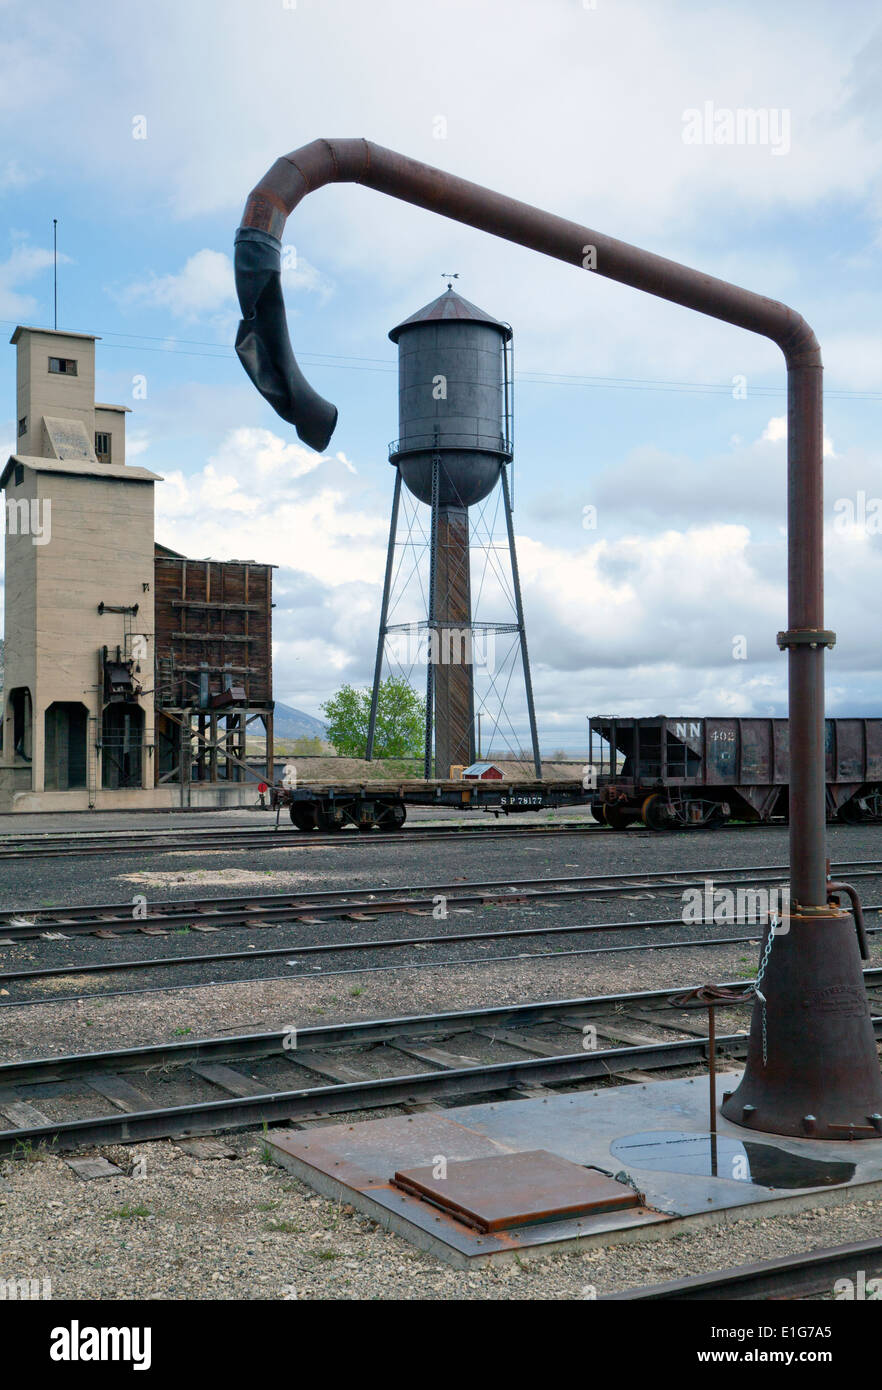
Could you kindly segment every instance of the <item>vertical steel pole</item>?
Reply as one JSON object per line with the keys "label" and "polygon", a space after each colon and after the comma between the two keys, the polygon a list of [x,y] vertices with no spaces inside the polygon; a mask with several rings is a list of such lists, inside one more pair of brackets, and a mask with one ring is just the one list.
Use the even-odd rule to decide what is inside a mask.
{"label": "vertical steel pole", "polygon": [[541,779],[542,773],[532,686],[517,558],[509,487],[506,467],[501,468],[501,479],[510,555],[513,585],[521,651],[535,775],[537,779]]}
{"label": "vertical steel pole", "polygon": [[[788,364],[788,619],[791,636],[801,630],[816,631],[823,629],[823,484],[822,467],[823,427],[822,369],[819,363],[806,366]],[[801,907],[826,905],[826,801],[824,731],[824,645],[799,643],[788,646],[790,748],[789,829],[792,897]]]}
{"label": "vertical steel pole", "polygon": [[396,467],[391,517],[377,647],[376,653],[365,757],[366,761],[372,761],[375,737],[379,692],[385,643],[392,574],[401,488],[401,471]]}

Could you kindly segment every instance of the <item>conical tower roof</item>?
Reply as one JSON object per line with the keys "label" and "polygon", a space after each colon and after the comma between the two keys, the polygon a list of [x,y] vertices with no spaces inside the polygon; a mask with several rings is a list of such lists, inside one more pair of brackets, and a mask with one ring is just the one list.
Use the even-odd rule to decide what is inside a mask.
{"label": "conical tower roof", "polygon": [[513,335],[510,326],[496,319],[461,296],[450,287],[445,292],[400,323],[389,332],[389,338],[396,343],[402,330],[418,324],[451,320],[461,322],[466,321],[479,322],[491,325],[500,329],[507,340]]}

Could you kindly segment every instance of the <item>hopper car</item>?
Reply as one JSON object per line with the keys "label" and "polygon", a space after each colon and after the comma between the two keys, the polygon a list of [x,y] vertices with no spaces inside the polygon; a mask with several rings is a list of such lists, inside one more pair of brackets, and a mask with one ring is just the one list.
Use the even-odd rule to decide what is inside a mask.
{"label": "hopper car", "polygon": [[[639,820],[652,830],[697,826],[718,827],[731,820],[761,822],[788,818],[789,730],[786,718],[670,718],[662,716],[639,718],[596,716],[589,720],[589,762],[596,788],[591,810],[597,819],[616,829]],[[882,718],[831,718],[826,720],[826,808],[828,821],[853,822],[882,820]]]}

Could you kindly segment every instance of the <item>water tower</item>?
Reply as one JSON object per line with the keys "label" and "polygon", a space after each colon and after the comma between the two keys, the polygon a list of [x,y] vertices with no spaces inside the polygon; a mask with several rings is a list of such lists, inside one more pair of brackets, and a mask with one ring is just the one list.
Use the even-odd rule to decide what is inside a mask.
{"label": "water tower", "polygon": [[[479,628],[484,638],[489,631],[514,633],[520,647],[535,776],[542,776],[514,538],[510,487],[506,469],[512,460],[511,421],[512,415],[511,328],[464,299],[448,284],[446,292],[395,327],[389,335],[399,351],[399,438],[390,446],[389,459],[396,473],[366,754],[373,757],[377,702],[387,635],[416,625],[425,636],[427,649],[425,775],[432,775],[432,731],[434,726],[435,776],[447,778],[451,766],[471,764],[475,757],[474,639]],[[469,510],[501,486],[514,622],[474,622],[472,609],[471,554],[476,547],[470,532]],[[429,571],[424,615],[414,624],[388,624],[402,482],[412,496],[429,508]]]}

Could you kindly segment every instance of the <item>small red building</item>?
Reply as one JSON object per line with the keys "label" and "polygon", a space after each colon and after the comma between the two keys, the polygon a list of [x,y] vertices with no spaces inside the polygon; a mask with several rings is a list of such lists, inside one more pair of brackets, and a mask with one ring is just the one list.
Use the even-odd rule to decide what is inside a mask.
{"label": "small red building", "polygon": [[462,777],[469,780],[504,780],[504,772],[494,764],[482,761],[474,763],[464,770]]}

